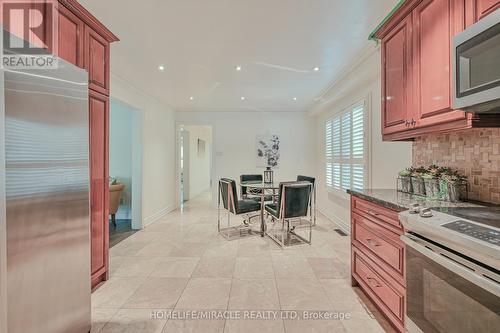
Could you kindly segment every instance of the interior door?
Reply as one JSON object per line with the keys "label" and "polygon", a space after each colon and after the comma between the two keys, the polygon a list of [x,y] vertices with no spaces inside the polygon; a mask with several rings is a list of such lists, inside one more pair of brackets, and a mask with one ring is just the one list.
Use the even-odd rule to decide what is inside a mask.
{"label": "interior door", "polygon": [[108,150],[109,140],[108,136],[109,118],[109,101],[107,97],[95,92],[90,91],[89,98],[90,143],[90,174],[91,186],[90,190],[91,202],[91,262],[92,286],[94,287],[103,280],[107,279],[108,258],[109,246],[109,229],[108,216],[109,210],[108,205],[109,199]]}
{"label": "interior door", "polygon": [[382,41],[382,80],[383,84],[382,89],[382,132],[385,134],[404,131],[408,128],[408,112],[411,106],[411,46],[411,16],[408,16],[389,33]]}
{"label": "interior door", "polygon": [[414,77],[415,81],[414,98],[416,108],[413,117],[417,122],[416,127],[428,126],[455,120],[466,119],[466,113],[459,110],[452,110],[452,98],[451,45],[454,34],[461,31],[465,27],[464,3],[456,0],[423,0],[413,12],[414,48]]}
{"label": "interior door", "polygon": [[59,23],[58,36],[58,51],[60,57],[77,66],[83,68],[83,35],[84,25],[82,21],[63,5],[60,4],[58,14]]}

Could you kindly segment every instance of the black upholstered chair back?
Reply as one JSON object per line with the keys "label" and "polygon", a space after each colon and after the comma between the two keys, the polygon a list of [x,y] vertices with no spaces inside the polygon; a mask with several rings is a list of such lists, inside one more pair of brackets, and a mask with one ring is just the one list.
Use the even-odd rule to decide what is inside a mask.
{"label": "black upholstered chair back", "polygon": [[316,178],[307,176],[299,175],[297,177],[297,181],[306,181],[312,183],[313,187],[315,186],[315,179]]}
{"label": "black upholstered chair back", "polygon": [[[292,182],[280,183],[278,199],[278,215],[282,218],[288,219],[293,218],[307,216],[310,200],[312,186],[310,182],[306,181],[301,182]],[[284,212],[281,211],[283,204]]]}
{"label": "black upholstered chair back", "polygon": [[[236,186],[236,181],[226,178],[222,178],[219,182],[219,189],[221,197],[222,197],[223,207],[233,213],[238,210],[238,200]],[[229,191],[229,196],[227,195]]]}
{"label": "black upholstered chair back", "polygon": [[[263,176],[260,174],[251,174],[247,175],[241,175],[240,178],[240,182],[251,181],[258,181],[262,182],[263,180]],[[241,195],[243,196],[247,194],[247,187],[243,186],[241,186]]]}

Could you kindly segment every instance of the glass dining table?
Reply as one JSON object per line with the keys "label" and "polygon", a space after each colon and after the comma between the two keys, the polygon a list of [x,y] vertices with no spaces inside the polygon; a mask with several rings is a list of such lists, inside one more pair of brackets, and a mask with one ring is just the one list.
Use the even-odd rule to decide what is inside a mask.
{"label": "glass dining table", "polygon": [[279,188],[280,182],[267,183],[259,181],[244,181],[239,183],[240,187],[246,187],[247,191],[247,194],[249,194],[260,197],[261,209],[260,215],[261,221],[261,236],[264,237],[266,229],[266,225],[264,217],[266,197],[272,196],[273,201],[276,201],[276,196],[278,192]]}

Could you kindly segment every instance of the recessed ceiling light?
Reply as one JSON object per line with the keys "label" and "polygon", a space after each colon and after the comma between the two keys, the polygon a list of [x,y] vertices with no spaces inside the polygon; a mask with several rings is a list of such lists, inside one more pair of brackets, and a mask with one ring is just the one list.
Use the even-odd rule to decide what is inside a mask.
{"label": "recessed ceiling light", "polygon": [[159,65],[158,68],[158,70],[163,71],[165,70],[165,66],[163,65]]}
{"label": "recessed ceiling light", "polygon": [[318,67],[314,67],[313,70],[317,72],[318,71],[321,69]]}
{"label": "recessed ceiling light", "polygon": [[236,71],[241,71],[242,69],[242,67],[241,66],[237,66],[235,67]]}
{"label": "recessed ceiling light", "polygon": [[240,97],[241,100],[245,100],[245,97],[243,96]]}
{"label": "recessed ceiling light", "polygon": [[293,100],[296,101],[297,101],[297,97],[293,97]]}
{"label": "recessed ceiling light", "polygon": [[194,96],[191,96],[189,99],[192,101],[195,99]]}

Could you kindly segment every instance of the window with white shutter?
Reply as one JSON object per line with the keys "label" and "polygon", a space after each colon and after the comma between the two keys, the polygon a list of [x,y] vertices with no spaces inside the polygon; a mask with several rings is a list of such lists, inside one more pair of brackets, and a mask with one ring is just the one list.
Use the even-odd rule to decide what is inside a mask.
{"label": "window with white shutter", "polygon": [[367,182],[367,166],[366,111],[365,102],[363,101],[340,112],[330,119],[325,122],[325,158],[326,186],[332,191],[344,193],[346,189],[363,189]]}

